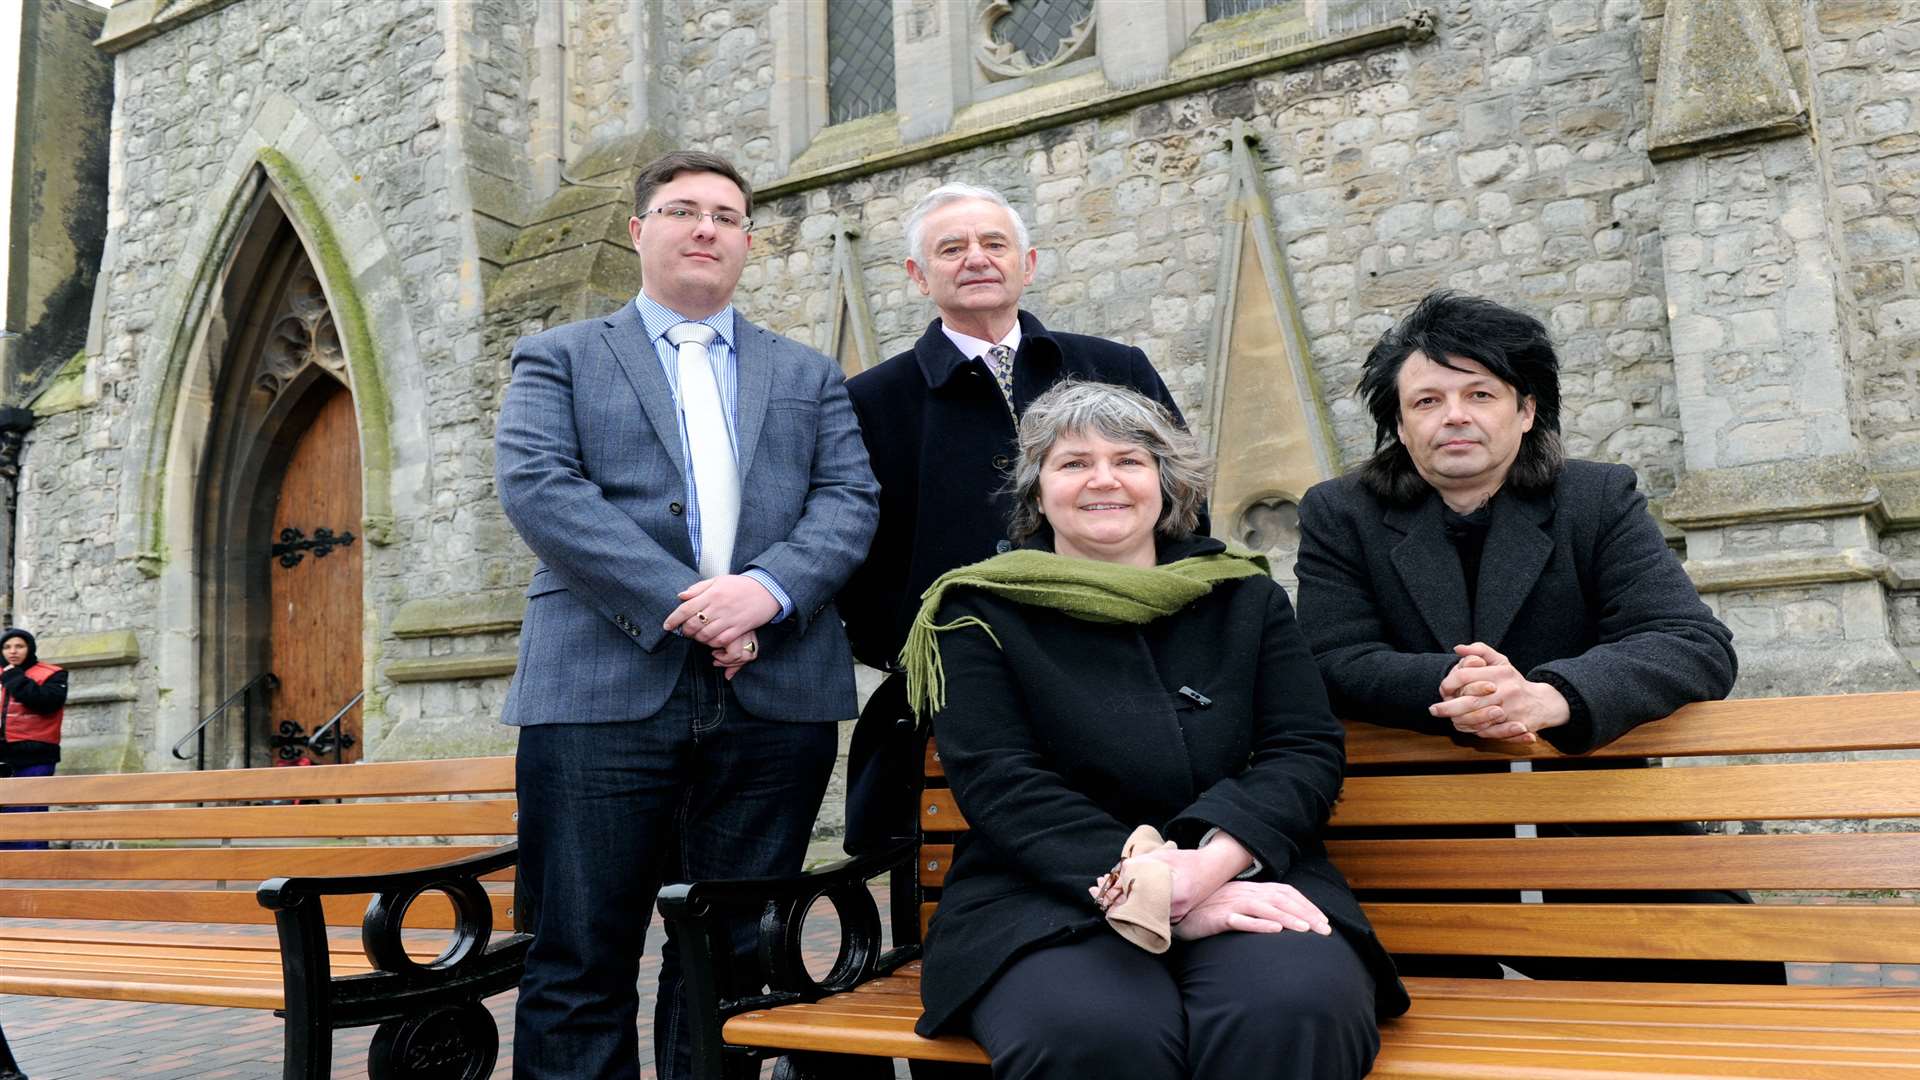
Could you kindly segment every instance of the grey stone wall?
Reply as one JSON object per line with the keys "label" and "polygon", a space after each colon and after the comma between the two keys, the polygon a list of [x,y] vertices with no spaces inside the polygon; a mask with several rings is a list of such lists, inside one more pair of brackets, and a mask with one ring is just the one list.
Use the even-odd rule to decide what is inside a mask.
{"label": "grey stone wall", "polygon": [[1342,454],[1351,462],[1371,451],[1373,428],[1350,391],[1371,340],[1425,292],[1443,285],[1505,298],[1552,324],[1566,360],[1566,430],[1572,452],[1632,463],[1655,496],[1671,490],[1682,461],[1657,245],[1658,217],[1646,158],[1636,4],[1501,1],[1447,5],[1433,41],[1275,74],[778,200],[759,212],[768,222],[742,287],[744,308],[784,331],[819,345],[830,319],[825,305],[834,218],[857,224],[883,352],[906,348],[933,314],[899,269],[906,253],[899,221],[919,196],[943,180],[964,179],[999,187],[1027,212],[1041,250],[1040,275],[1026,302],[1049,324],[1129,341],[1146,350],[1186,410],[1197,415],[1206,378],[1207,329],[1221,298],[1214,278],[1228,178],[1226,140],[1236,117],[1259,133],[1265,174],[1322,385],[1328,389]]}
{"label": "grey stone wall", "polygon": [[662,79],[669,107],[660,111],[657,123],[672,128],[682,143],[725,155],[738,164],[751,183],[761,184],[777,176],[768,99],[774,80],[771,12],[776,0],[739,0],[724,5],[667,3],[661,23],[663,70]]}
{"label": "grey stone wall", "polygon": [[1815,80],[1815,125],[1826,166],[1829,199],[1838,227],[1838,245],[1847,260],[1846,272],[1839,280],[1848,297],[1846,327],[1857,425],[1873,466],[1901,470],[1920,467],[1920,408],[1916,408],[1915,357],[1920,354],[1920,237],[1915,219],[1920,197],[1920,7],[1894,0],[1854,0],[1808,6],[1807,52]]}

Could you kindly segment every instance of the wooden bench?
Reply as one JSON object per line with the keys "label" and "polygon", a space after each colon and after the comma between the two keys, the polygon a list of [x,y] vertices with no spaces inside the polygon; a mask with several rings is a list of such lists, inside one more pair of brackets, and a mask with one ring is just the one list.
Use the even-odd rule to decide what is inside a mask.
{"label": "wooden bench", "polygon": [[[1516,902],[1368,903],[1369,916],[1388,949],[1401,954],[1749,959],[1849,964],[1920,964],[1920,907],[1894,894],[1920,888],[1920,760],[1909,754],[1834,755],[1830,751],[1911,751],[1920,747],[1920,692],[1716,702],[1688,707],[1591,755],[1591,759],[1735,757],[1737,761],[1660,768],[1460,772],[1459,763],[1559,758],[1551,748],[1460,746],[1441,738],[1350,723],[1348,755],[1353,768],[1396,773],[1349,777],[1332,821],[1347,826],[1503,826],[1541,822],[1826,822],[1817,833],[1738,831],[1698,836],[1337,840],[1329,847],[1356,890],[1764,889],[1759,905],[1545,904]],[[1384,1025],[1376,1078],[1503,1077],[1530,1080],[1612,1077],[1920,1077],[1920,988],[1619,983],[1410,978],[1411,1012]],[[931,752],[919,850],[845,863],[755,892],[749,883],[691,884],[664,893],[660,907],[685,938],[707,934],[702,963],[717,955],[716,914],[731,908],[764,914],[771,990],[730,996],[726,977],[689,970],[688,985],[707,995],[692,1003],[698,1077],[717,1078],[758,1057],[795,1051],[795,1075],[851,1076],[859,1057],[983,1063],[986,1055],[967,1038],[920,1039],[911,1029],[920,1012],[912,921],[890,953],[879,950],[877,917],[858,913],[865,880],[890,870],[913,875],[924,929],[964,824]],[[848,931],[832,976],[813,981],[799,965],[795,925],[816,896],[834,896]]]}
{"label": "wooden bench", "polygon": [[[72,928],[69,923],[0,924],[0,993],[272,1009],[285,1016],[285,1078],[329,1078],[334,1029],[378,1024],[368,1065],[372,1075],[476,1078],[491,1075],[499,1035],[482,999],[516,985],[529,936],[494,930],[516,925],[511,879],[516,849],[496,843],[516,832],[512,757],[203,772],[0,779],[0,805],[53,807],[49,811],[0,813],[0,840],[68,841],[69,849],[0,851],[0,918],[212,925],[187,928]],[[353,939],[330,941],[327,927],[356,927]]]}

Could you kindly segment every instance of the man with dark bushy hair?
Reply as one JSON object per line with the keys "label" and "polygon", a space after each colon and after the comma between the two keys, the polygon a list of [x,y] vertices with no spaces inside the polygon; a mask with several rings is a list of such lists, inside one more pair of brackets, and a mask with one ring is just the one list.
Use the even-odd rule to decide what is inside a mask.
{"label": "man with dark bushy hair", "polygon": [[[1337,711],[1346,717],[1436,734],[1521,742],[1545,739],[1564,754],[1584,754],[1691,702],[1726,697],[1738,669],[1729,631],[1705,606],[1654,522],[1628,466],[1565,459],[1559,434],[1558,356],[1539,320],[1484,299],[1436,291],[1382,337],[1367,356],[1359,388],[1376,422],[1376,452],[1354,472],[1311,488],[1300,504],[1299,617]],[[1515,963],[1542,977],[1779,983],[1780,964],[1536,960]],[[1675,893],[1676,902],[1737,902],[1735,893]]]}

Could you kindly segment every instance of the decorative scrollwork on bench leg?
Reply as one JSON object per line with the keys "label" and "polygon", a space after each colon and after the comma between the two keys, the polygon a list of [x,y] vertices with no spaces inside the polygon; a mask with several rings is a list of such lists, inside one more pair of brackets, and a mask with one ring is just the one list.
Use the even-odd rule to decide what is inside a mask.
{"label": "decorative scrollwork on bench leg", "polygon": [[368,1069],[371,1080],[480,1080],[492,1074],[499,1050],[499,1032],[491,1014],[483,1005],[471,1002],[438,1009],[426,1015],[388,1021],[378,1026],[369,1049]]}

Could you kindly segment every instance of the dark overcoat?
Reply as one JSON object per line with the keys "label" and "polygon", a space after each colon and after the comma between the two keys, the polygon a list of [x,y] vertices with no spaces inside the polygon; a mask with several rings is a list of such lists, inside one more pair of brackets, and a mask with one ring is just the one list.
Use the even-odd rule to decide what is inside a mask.
{"label": "dark overcoat", "polygon": [[[992,375],[978,359],[962,356],[935,319],[913,348],[853,377],[846,383],[880,490],[880,522],[865,563],[842,590],[838,603],[857,660],[884,671],[893,668],[924,589],[940,574],[1008,550],[1007,529],[1012,504],[1003,490],[1015,455],[1013,419]],[[1125,386],[1158,401],[1180,416],[1170,394],[1141,349],[1096,337],[1047,330],[1032,314],[1020,312],[1021,340],[1014,362],[1013,402],[1020,412],[1054,384],[1067,378]]]}
{"label": "dark overcoat", "polygon": [[[1108,929],[1086,889],[1113,865],[1131,830],[1145,823],[1187,848],[1216,826],[1242,842],[1263,865],[1259,879],[1285,881],[1312,900],[1364,959],[1377,984],[1376,1009],[1381,1018],[1403,1012],[1409,1000],[1345,881],[1328,859],[1319,833],[1341,788],[1344,743],[1284,590],[1264,575],[1224,582],[1176,614],[1142,625],[1101,624],[967,590],[954,590],[940,611],[941,622],[972,615],[989,625],[998,644],[975,627],[940,634],[948,703],[932,720],[947,775],[971,830],[960,842],[926,943],[921,1034],[947,1029],[1010,960],[1029,949]],[[1224,549],[1218,541],[1198,538],[1162,546],[1161,562]]]}
{"label": "dark overcoat", "polygon": [[1649,514],[1630,467],[1569,460],[1550,491],[1504,491],[1494,498],[1475,599],[1470,606],[1458,553],[1445,534],[1437,492],[1415,507],[1390,507],[1350,475],[1316,485],[1299,504],[1301,543],[1297,568],[1300,620],[1337,711],[1346,717],[1437,734],[1451,734],[1451,721],[1428,714],[1442,681],[1458,660],[1453,645],[1481,641],[1500,651],[1531,680],[1550,673],[1571,687],[1585,704],[1585,720],[1541,733],[1561,752],[1585,753],[1691,702],[1724,698],[1738,671],[1730,632],[1705,605]]}

